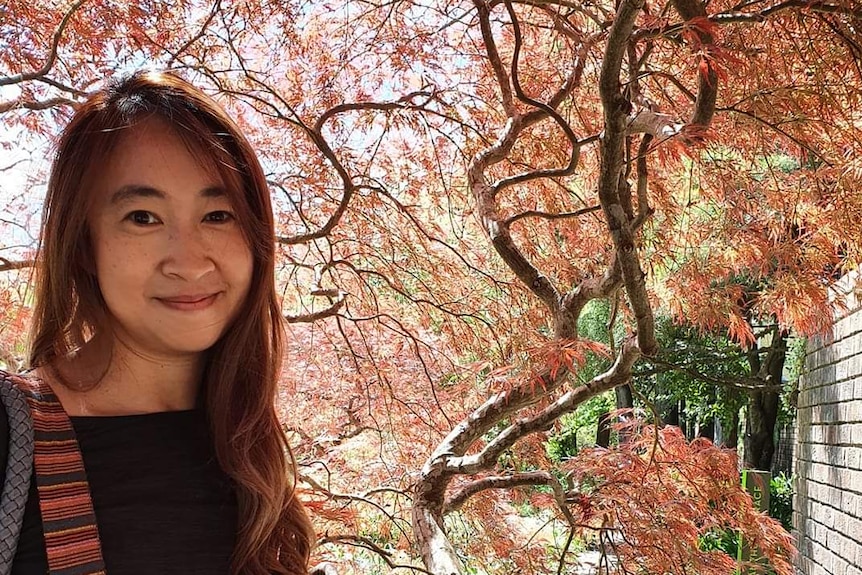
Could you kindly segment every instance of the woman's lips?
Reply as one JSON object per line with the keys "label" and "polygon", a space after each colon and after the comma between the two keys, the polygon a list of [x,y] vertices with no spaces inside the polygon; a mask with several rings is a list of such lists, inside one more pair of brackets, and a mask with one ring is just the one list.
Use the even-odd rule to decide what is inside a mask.
{"label": "woman's lips", "polygon": [[195,311],[207,308],[212,305],[219,294],[207,294],[184,296],[177,296],[166,298],[156,298],[165,306],[178,311]]}

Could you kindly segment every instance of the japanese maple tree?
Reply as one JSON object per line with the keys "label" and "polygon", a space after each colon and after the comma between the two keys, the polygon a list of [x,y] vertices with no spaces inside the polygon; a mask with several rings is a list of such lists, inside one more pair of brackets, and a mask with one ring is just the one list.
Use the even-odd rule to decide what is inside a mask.
{"label": "japanese maple tree", "polygon": [[[755,341],[748,316],[774,317],[779,328],[813,334],[829,325],[832,312],[828,289],[836,274],[862,262],[860,71],[862,7],[847,0],[517,1],[181,2],[80,0],[53,5],[7,0],[0,7],[0,114],[9,148],[24,134],[51,138],[76,104],[107,77],[146,65],[172,68],[206,88],[233,112],[261,154],[277,207],[284,306],[292,338],[285,376],[283,418],[301,457],[300,481],[321,532],[320,557],[335,560],[352,549],[357,562],[366,550],[391,568],[407,566],[437,575],[465,573],[464,559],[500,572],[559,572],[572,561],[565,541],[522,537],[511,504],[531,497],[565,533],[621,533],[618,569],[729,574],[736,566],[716,554],[698,555],[698,540],[711,529],[745,528],[780,572],[787,572],[786,543],[777,525],[755,515],[733,479],[731,457],[699,442],[689,445],[671,431],[648,430],[604,455],[570,461],[560,470],[545,455],[543,435],[587,399],[629,381],[638,358],[657,354],[653,311],[660,306],[704,329],[722,328],[745,346]],[[578,317],[595,298],[612,302],[612,326],[626,334],[606,346],[579,336]],[[586,379],[578,369],[592,353],[610,358],[608,371]],[[610,471],[616,464],[643,474],[642,484]],[[742,274],[759,282],[755,298],[743,297]],[[40,188],[13,191],[32,203]]]}

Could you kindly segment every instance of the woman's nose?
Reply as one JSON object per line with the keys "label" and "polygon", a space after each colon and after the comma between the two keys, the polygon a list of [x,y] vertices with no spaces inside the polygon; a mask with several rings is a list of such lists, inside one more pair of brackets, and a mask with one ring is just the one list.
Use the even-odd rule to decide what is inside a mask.
{"label": "woman's nose", "polygon": [[207,240],[205,232],[199,229],[175,229],[167,237],[166,253],[162,266],[162,271],[166,275],[193,282],[198,280],[215,269],[215,263],[211,249]]}

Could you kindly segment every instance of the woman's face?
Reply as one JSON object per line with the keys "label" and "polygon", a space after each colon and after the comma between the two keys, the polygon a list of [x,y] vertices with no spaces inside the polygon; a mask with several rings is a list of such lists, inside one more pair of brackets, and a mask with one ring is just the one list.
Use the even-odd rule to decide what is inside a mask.
{"label": "woman's face", "polygon": [[212,346],[223,334],[246,298],[252,277],[253,257],[219,176],[201,166],[179,137],[161,120],[148,119],[129,129],[94,182],[95,201],[89,216],[95,271],[115,336],[138,353],[165,358],[198,354]]}

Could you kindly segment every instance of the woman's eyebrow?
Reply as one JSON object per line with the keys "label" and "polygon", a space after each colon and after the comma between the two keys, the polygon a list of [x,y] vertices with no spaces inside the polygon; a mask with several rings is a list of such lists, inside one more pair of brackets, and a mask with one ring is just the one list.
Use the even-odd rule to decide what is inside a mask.
{"label": "woman's eyebrow", "polygon": [[115,205],[122,204],[134,199],[143,198],[153,198],[164,199],[168,196],[162,191],[151,186],[137,185],[133,184],[131,185],[124,185],[112,194],[110,200],[110,204]]}
{"label": "woman's eyebrow", "polygon": [[[167,199],[167,194],[161,190],[150,186],[134,184],[129,184],[121,187],[111,195],[110,202],[111,205],[119,205],[135,199],[144,198],[148,198]],[[223,187],[219,186],[210,186],[201,190],[198,195],[203,198],[216,198],[223,197],[227,194]]]}

